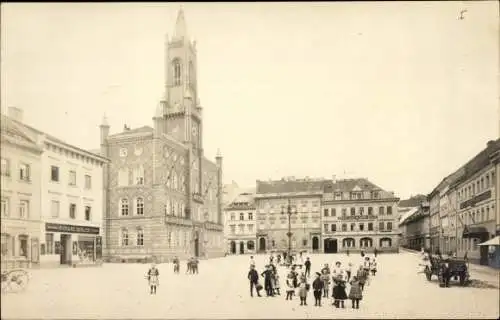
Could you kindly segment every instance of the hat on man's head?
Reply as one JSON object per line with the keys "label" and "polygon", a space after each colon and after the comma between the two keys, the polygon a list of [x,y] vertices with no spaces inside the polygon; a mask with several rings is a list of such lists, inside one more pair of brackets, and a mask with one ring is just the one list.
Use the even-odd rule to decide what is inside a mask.
{"label": "hat on man's head", "polygon": [[316,272],[317,277],[318,276],[322,276],[321,275],[319,272]]}
{"label": "hat on man's head", "polygon": [[335,265],[336,264],[337,265],[341,265],[341,262],[340,261],[336,261]]}

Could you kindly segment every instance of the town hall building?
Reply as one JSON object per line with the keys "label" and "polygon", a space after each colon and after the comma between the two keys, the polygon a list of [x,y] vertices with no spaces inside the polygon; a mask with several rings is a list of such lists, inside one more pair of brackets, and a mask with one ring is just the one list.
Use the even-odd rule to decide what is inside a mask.
{"label": "town hall building", "polygon": [[148,126],[132,129],[125,126],[122,132],[110,135],[110,128],[105,117],[101,125],[101,144],[100,153],[112,161],[104,167],[105,182],[104,191],[106,203],[104,225],[104,255],[110,260],[124,261],[154,257],[158,261],[167,261],[176,256],[182,259],[192,256],[207,258],[223,256],[225,249],[223,234],[222,199],[222,157],[218,151],[215,163],[204,157],[203,142],[203,116],[198,97],[197,74],[197,56],[196,43],[188,38],[184,14],[182,8],[178,14],[173,38],[167,40],[165,98],[158,105],[153,118],[153,127]]}

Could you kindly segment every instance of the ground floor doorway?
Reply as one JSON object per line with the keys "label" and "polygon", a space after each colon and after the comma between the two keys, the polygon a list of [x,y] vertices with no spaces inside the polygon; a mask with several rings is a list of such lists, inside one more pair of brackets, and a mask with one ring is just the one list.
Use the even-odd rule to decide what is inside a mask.
{"label": "ground floor doorway", "polygon": [[337,239],[336,239],[329,238],[324,240],[324,253],[337,253],[338,251],[338,246]]}

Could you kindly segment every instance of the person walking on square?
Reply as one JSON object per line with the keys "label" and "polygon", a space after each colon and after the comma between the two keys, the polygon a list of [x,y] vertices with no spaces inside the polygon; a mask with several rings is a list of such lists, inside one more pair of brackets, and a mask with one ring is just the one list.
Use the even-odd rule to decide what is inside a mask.
{"label": "person walking on square", "polygon": [[376,258],[372,258],[372,260],[370,264],[370,269],[372,276],[376,276],[375,275],[377,271],[377,263],[375,259]]}
{"label": "person walking on square", "polygon": [[255,261],[253,256],[250,256],[250,266],[253,266],[255,269],[256,266]]}
{"label": "person walking on square", "polygon": [[174,272],[174,273],[178,274],[179,272],[180,267],[180,263],[178,258],[176,255],[173,260]]}
{"label": "person walking on square", "polygon": [[330,278],[330,274],[328,273],[327,269],[323,268],[321,274],[321,279],[323,282],[323,298],[327,298],[329,295]]}
{"label": "person walking on square", "polygon": [[315,300],[315,306],[321,306],[321,302],[322,292],[324,288],[324,283],[322,279],[321,278],[321,274],[318,272],[316,272],[316,278],[313,282],[312,287],[313,285],[313,292]]}
{"label": "person walking on square", "polygon": [[302,277],[298,289],[298,293],[300,300],[300,305],[303,306],[307,306],[307,295],[309,288],[309,284],[307,284],[306,279],[305,277]]}
{"label": "person walking on square", "polygon": [[146,275],[150,288],[150,293],[151,295],[156,294],[157,285],[158,287],[159,285],[159,272],[154,263],[152,263],[150,269],[148,270],[147,277]]}
{"label": "person walking on square", "polygon": [[311,258],[307,257],[305,263],[304,262],[305,268],[305,275],[308,277],[310,277],[311,263],[310,259]]}
{"label": "person walking on square", "polygon": [[366,280],[368,283],[368,278],[370,270],[371,264],[370,259],[367,255],[363,263],[363,267],[367,277]]}
{"label": "person walking on square", "polygon": [[286,282],[286,300],[292,300],[292,298],[295,288],[293,283],[294,279],[294,275],[290,272],[287,277]]}
{"label": "person walking on square", "polygon": [[298,275],[297,271],[296,271],[294,266],[292,266],[291,269],[291,273],[293,277],[293,282],[294,288],[297,288],[298,286]]}
{"label": "person walking on square", "polygon": [[374,257],[377,257],[378,253],[378,252],[377,248],[374,248]]}
{"label": "person walking on square", "polygon": [[362,292],[359,281],[357,277],[358,276],[353,276],[353,278],[351,282],[350,283],[350,290],[348,298],[351,299],[353,309],[359,309],[359,303],[362,299]]}
{"label": "person walking on square", "polygon": [[256,292],[259,297],[261,296],[259,291],[257,288],[258,281],[259,277],[258,273],[253,265],[250,266],[250,270],[248,273],[248,278],[250,282],[250,293],[252,298],[253,296],[253,292],[254,286]]}
{"label": "person walking on square", "polygon": [[190,259],[189,257],[186,263],[187,267],[186,272],[186,274],[191,273],[192,273],[192,258],[193,260],[192,256]]}
{"label": "person walking on square", "polygon": [[270,296],[274,296],[273,292],[272,283],[272,271],[269,265],[267,265],[265,271],[261,273],[261,275],[264,279],[264,287],[266,291],[266,295],[269,297]]}

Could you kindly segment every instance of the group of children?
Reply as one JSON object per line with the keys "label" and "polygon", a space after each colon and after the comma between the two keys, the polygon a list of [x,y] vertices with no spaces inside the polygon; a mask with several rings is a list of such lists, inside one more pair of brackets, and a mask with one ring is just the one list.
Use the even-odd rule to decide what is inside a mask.
{"label": "group of children", "polygon": [[[359,309],[359,304],[363,297],[363,293],[365,284],[369,283],[370,274],[374,277],[377,271],[377,262],[375,257],[371,258],[362,254],[363,259],[357,270],[353,270],[354,266],[350,260],[345,268],[338,260],[332,270],[326,263],[320,272],[316,272],[316,276],[312,284],[312,288],[315,300],[315,306],[321,307],[322,298],[328,298],[330,293],[330,287],[332,290],[333,305],[337,308],[345,308],[345,300],[351,300],[353,309]],[[299,297],[301,306],[307,306],[307,296],[311,288],[308,282],[308,276],[303,272],[299,275],[295,266],[291,266],[285,282],[286,290],[286,296],[285,300],[291,300],[296,293]],[[277,270],[272,261],[261,275],[264,279],[264,287],[268,296],[279,295],[280,284]],[[255,287],[259,296],[260,296],[259,290],[262,286],[258,283],[258,274],[255,270],[255,264],[252,260],[248,277],[251,283],[251,294],[253,297],[253,288]],[[347,286],[349,283],[349,294],[347,294]]]}

